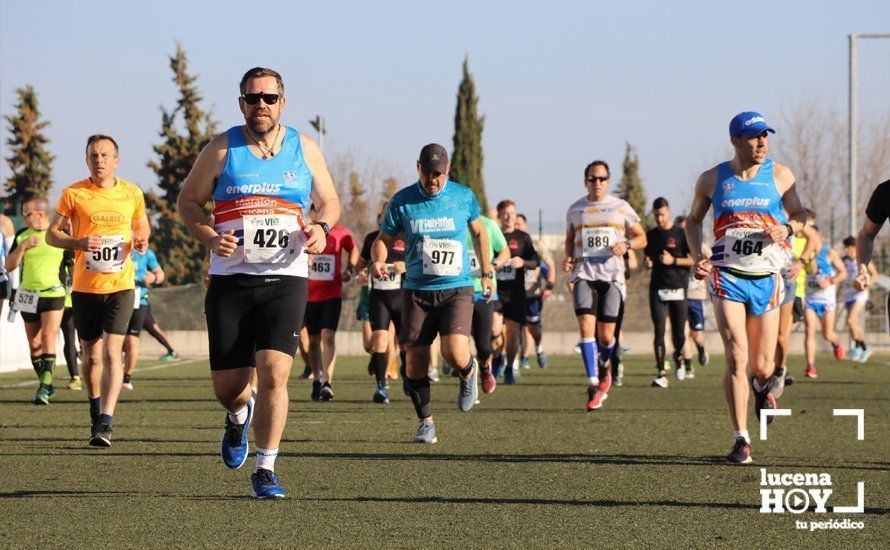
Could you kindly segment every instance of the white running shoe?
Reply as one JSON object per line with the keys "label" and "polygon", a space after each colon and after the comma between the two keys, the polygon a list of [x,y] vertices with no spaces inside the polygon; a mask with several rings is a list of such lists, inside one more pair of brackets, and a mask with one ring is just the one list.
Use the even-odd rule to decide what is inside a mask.
{"label": "white running shoe", "polygon": [[440,378],[439,372],[437,367],[431,366],[428,370],[428,377],[434,382],[439,382]]}
{"label": "white running shoe", "polygon": [[668,378],[664,375],[660,375],[652,381],[651,385],[653,387],[668,388]]}

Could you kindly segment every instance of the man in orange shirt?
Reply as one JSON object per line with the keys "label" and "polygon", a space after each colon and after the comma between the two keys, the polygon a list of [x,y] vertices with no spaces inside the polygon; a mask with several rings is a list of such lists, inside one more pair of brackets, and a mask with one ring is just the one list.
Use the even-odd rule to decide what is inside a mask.
{"label": "man in orange shirt", "polygon": [[[45,241],[54,246],[75,250],[72,294],[74,323],[82,341],[84,379],[88,393],[92,425],[90,446],[110,447],[112,417],[120,391],[123,377],[122,347],[135,302],[135,271],[131,256],[132,248],[144,253],[147,248],[150,229],[145,210],[144,196],[140,188],[115,176],[115,170],[119,164],[118,147],[114,139],[104,135],[92,135],[87,141],[86,160],[91,176],[68,187],[63,191]],[[70,221],[71,236],[61,229]]]}

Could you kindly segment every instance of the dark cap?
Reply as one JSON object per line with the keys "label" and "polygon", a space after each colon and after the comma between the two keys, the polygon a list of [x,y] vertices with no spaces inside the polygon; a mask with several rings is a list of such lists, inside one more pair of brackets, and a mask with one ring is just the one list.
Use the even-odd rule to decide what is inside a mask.
{"label": "dark cap", "polygon": [[419,160],[421,171],[427,174],[434,172],[443,173],[447,173],[448,161],[448,154],[443,146],[433,143],[423,147],[420,153]]}

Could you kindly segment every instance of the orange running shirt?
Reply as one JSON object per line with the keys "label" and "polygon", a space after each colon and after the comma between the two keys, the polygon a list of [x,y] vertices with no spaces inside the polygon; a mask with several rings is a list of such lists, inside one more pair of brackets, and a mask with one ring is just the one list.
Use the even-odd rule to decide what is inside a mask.
{"label": "orange running shirt", "polygon": [[87,178],[68,187],[64,190],[56,208],[57,213],[71,221],[72,235],[76,240],[91,235],[103,236],[103,247],[99,252],[86,252],[76,249],[72,290],[79,292],[98,294],[107,294],[135,288],[135,269],[131,258],[133,222],[145,215],[145,205],[143,193],[138,186],[118,178],[114,186],[106,189],[95,185]]}

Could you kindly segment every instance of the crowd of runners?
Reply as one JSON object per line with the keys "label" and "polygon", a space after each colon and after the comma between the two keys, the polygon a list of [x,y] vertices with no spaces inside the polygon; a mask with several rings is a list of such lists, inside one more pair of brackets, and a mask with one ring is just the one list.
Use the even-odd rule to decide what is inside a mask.
{"label": "crowd of runners", "polygon": [[[287,101],[281,76],[271,69],[253,68],[241,78],[238,103],[246,122],[217,135],[202,151],[182,186],[177,205],[180,218],[209,252],[205,309],[213,390],[226,413],[220,453],[226,466],[237,470],[248,460],[250,427],[256,448],[251,493],[260,499],[285,496],[274,470],[289,408],[288,381],[296,353],[302,355],[313,402],[335,400],[336,339],[346,284],[362,287],[356,316],[362,325],[364,349],[368,352],[369,399],[383,406],[391,403],[391,381],[399,380],[417,415],[414,443],[437,443],[430,384],[445,375],[456,377],[456,407],[465,413],[499,385],[519,384],[533,354],[540,369],[549,366],[543,335],[543,312],[561,269],[566,275],[578,329],[578,350],[586,378],[585,411],[602,410],[613,385],[622,386],[621,329],[627,295],[626,278],[646,264],[650,273],[648,300],[653,329],[654,391],[695,378],[695,367],[709,364],[704,335],[708,305],[712,305],[726,363],[724,382],[733,435],[727,463],[750,463],[749,394],[753,391],[756,416],[773,407],[792,377],[788,371],[789,335],[794,323],[805,322],[806,377],[816,378],[817,332],[830,344],[838,361],[847,354],[835,329],[837,297],[846,309],[854,361],[866,361],[871,354],[860,319],[873,280],[872,245],[890,210],[890,180],[875,188],[860,235],[843,240],[843,256],[821,237],[814,212],[802,206],[791,170],[768,157],[771,128],[759,113],[743,112],[733,118],[728,131],[735,156],[700,174],[688,216],[676,218],[666,198],[652,203],[653,229],[644,230],[641,213],[611,193],[610,164],[599,159],[579,168],[579,199],[568,207],[562,262],[528,232],[527,220],[511,199],[484,213],[471,188],[448,178],[451,167],[446,149],[435,143],[422,147],[416,160],[417,180],[394,194],[376,216],[379,228],[363,237],[338,224],[342,208],[321,150],[311,138],[280,122]],[[90,176],[66,188],[54,209],[40,196],[22,205],[25,227],[15,233],[8,218],[2,217],[2,296],[16,268],[20,274],[10,306],[23,317],[38,387],[33,402],[46,405],[52,400],[56,337],[62,331],[71,390],[86,389],[90,414],[90,446],[110,447],[113,415],[121,390],[131,390],[143,327],[165,346],[168,360],[177,356],[150,313],[151,288],[164,282],[165,272],[149,246],[150,228],[141,189],[115,175],[120,153],[113,137],[94,134],[86,144],[86,161]],[[703,223],[713,209],[713,235],[705,235]],[[670,326],[671,355],[664,340]]]}

